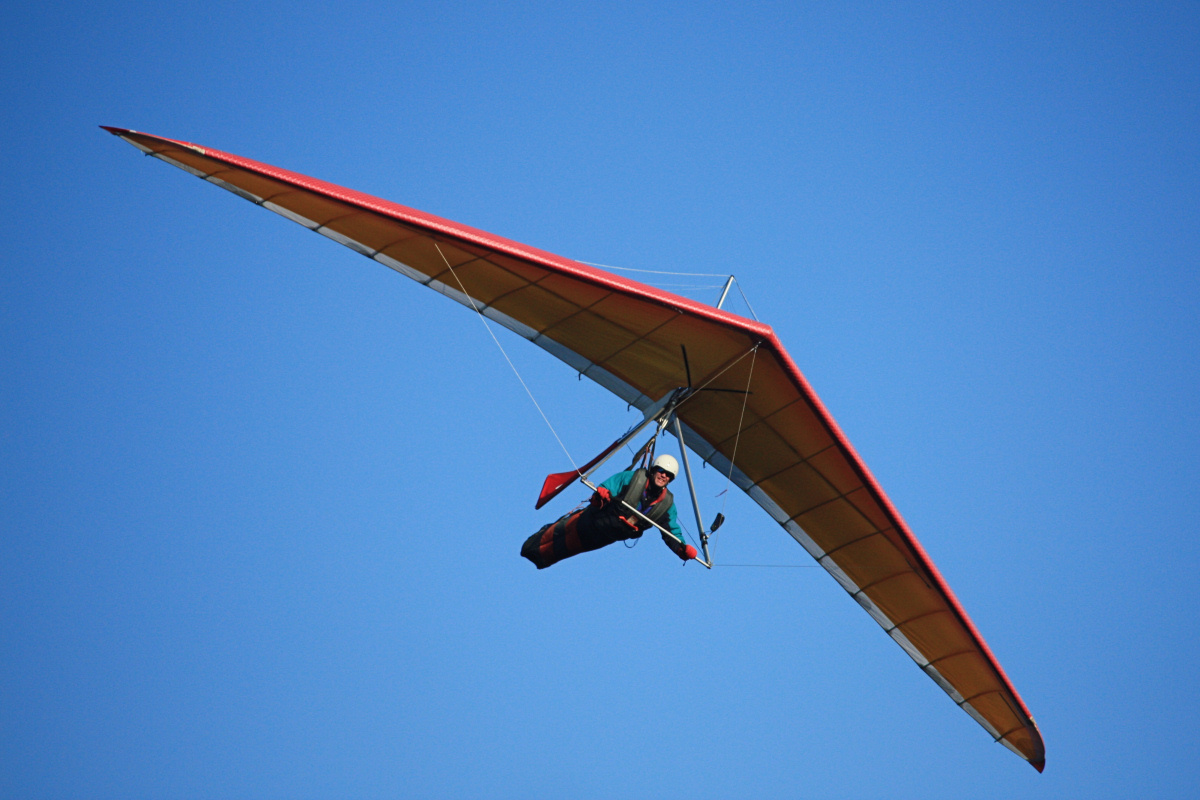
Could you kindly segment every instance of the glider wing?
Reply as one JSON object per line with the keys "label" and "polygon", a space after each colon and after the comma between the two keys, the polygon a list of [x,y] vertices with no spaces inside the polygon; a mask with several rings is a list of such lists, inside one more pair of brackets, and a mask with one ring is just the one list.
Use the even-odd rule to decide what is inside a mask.
{"label": "glider wing", "polygon": [[141,150],[286,217],[486,315],[540,347],[643,411],[686,380],[680,346],[686,346],[694,385],[730,390],[697,393],[678,409],[687,446],[724,473],[732,469],[732,479],[823,566],[930,678],[997,740],[1042,771],[1045,747],[1035,722],[994,655],[931,560],[781,344],[770,327],[541,250],[342,187],[209,148],[117,128],[105,128]]}

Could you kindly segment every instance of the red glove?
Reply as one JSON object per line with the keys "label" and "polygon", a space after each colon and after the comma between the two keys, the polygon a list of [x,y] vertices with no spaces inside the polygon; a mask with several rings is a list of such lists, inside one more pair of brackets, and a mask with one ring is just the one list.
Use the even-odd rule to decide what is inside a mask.
{"label": "red glove", "polygon": [[693,545],[686,545],[673,537],[662,534],[663,540],[673,552],[685,561],[698,558],[698,551]]}
{"label": "red glove", "polygon": [[591,499],[591,503],[594,508],[600,508],[608,504],[612,499],[610,491],[604,486],[597,487],[597,489]]}

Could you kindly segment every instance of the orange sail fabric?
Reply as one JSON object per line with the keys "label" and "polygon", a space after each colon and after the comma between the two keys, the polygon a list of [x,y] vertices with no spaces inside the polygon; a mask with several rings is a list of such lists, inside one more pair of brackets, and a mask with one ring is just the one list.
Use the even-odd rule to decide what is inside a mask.
{"label": "orange sail fabric", "polygon": [[741,431],[731,479],[771,515],[866,611],[949,696],[997,740],[1042,771],[1045,759],[1042,737],[1029,712],[996,659],[927,554],[829,414],[769,326],[518,243],[368,195],[209,148],[117,128],[105,128],[141,150],[286,217],[479,311],[534,343],[643,411],[686,381],[679,353],[686,346],[694,385],[733,391],[696,393],[677,409],[687,446],[725,474]]}

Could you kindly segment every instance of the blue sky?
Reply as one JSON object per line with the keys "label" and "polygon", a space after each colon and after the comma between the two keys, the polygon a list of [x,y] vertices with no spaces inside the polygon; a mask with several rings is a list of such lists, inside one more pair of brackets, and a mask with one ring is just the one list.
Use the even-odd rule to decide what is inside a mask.
{"label": "blue sky", "polygon": [[[39,5],[2,10],[3,138],[0,496],[0,795],[7,797],[1185,797],[1200,787],[1197,744],[1197,358],[1200,240],[1200,10],[1193,4],[844,4],[834,10],[779,4],[538,5],[302,3]],[[491,340],[467,311],[366,259],[136,151],[96,127],[104,123],[185,139],[346,185],[576,259],[628,267],[736,275],[759,316],[772,326],[949,581],[1039,722],[1048,750],[1042,776],[989,740],[758,507],[733,495],[714,551],[719,562],[789,565],[772,569],[684,567],[656,541],[589,554],[539,573],[516,555],[525,536],[584,497],[570,492],[540,513],[532,508],[544,474],[570,466]],[[503,330],[501,340],[576,458],[588,458],[634,420],[621,402]],[[706,472],[700,502],[711,517],[725,483]]]}

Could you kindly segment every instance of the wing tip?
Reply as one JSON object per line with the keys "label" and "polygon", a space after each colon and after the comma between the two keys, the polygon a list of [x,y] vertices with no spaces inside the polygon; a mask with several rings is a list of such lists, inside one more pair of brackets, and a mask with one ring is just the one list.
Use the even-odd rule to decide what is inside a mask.
{"label": "wing tip", "polygon": [[1031,738],[1027,747],[1018,751],[1022,756],[1039,774],[1044,771],[1046,758],[1044,742],[1035,722],[1031,719],[1027,729]]}

